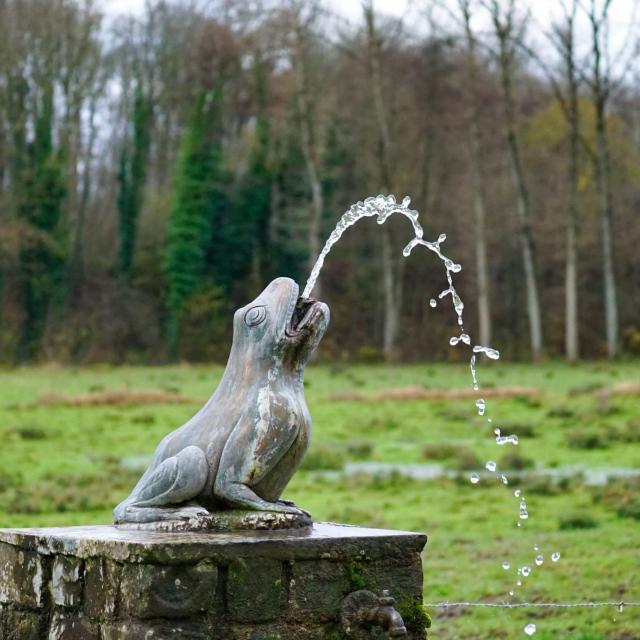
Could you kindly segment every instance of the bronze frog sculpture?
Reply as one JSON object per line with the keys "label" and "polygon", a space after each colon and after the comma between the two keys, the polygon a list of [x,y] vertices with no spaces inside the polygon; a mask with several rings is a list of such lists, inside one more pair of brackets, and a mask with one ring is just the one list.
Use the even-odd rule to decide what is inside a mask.
{"label": "bronze frog sculpture", "polygon": [[157,448],[152,463],[140,479],[129,497],[114,509],[115,524],[134,524],[196,519],[227,509],[237,509],[303,516],[307,514],[292,503],[280,499],[283,491],[302,461],[310,441],[311,419],[304,396],[303,378],[305,365],[318,346],[329,324],[329,308],[323,302],[299,298],[299,286],[290,278],[276,278],[253,302],[235,312],[233,324],[233,343],[224,374],[216,390],[202,409],[184,425],[164,438]]}

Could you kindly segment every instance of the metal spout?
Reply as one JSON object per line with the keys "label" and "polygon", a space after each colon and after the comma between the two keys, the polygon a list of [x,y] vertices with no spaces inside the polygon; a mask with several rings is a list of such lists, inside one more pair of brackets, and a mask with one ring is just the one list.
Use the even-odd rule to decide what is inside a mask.
{"label": "metal spout", "polygon": [[390,595],[388,590],[383,590],[382,596],[378,598],[378,606],[374,618],[375,622],[392,638],[399,637],[404,637],[408,634],[401,615],[395,608],[395,600]]}

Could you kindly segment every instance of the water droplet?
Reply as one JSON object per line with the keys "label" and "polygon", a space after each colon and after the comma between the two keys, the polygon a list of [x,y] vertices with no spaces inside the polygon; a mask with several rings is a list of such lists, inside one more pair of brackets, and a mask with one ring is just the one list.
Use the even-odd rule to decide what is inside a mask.
{"label": "water droplet", "polygon": [[537,626],[533,623],[529,623],[524,627],[524,631],[527,635],[531,636],[535,634],[537,630]]}
{"label": "water droplet", "polygon": [[521,489],[517,489],[514,491],[514,495],[517,499],[518,498],[521,496]]}
{"label": "water droplet", "polygon": [[431,308],[435,308],[437,305],[437,301],[433,298],[431,298],[429,302]]}
{"label": "water droplet", "polygon": [[498,350],[492,348],[479,345],[473,347],[473,353],[484,353],[488,357],[495,360],[499,359],[500,355]]}
{"label": "water droplet", "polygon": [[479,482],[480,478],[479,474],[475,473],[471,473],[469,477],[469,479],[472,484],[476,484]]}
{"label": "water droplet", "polygon": [[624,603],[619,603],[619,604],[617,608],[618,612],[622,613],[624,610]]}
{"label": "water droplet", "polygon": [[553,562],[557,562],[559,560],[561,556],[559,552],[554,552],[551,556],[551,558]]}
{"label": "water droplet", "polygon": [[492,418],[488,417],[490,418],[487,418],[487,422],[490,423],[492,423],[493,419],[492,421]]}
{"label": "water droplet", "polygon": [[460,339],[457,337],[454,336],[450,338],[449,343],[452,346],[456,346],[458,343]]}
{"label": "water droplet", "polygon": [[494,428],[494,434],[498,436],[500,436],[501,432],[500,428],[496,428],[498,427]]}
{"label": "water droplet", "polygon": [[493,472],[495,471],[497,466],[495,461],[488,461],[485,466],[488,471]]}
{"label": "water droplet", "polygon": [[516,584],[518,587],[522,586],[522,581],[520,580],[519,579],[516,583]]}
{"label": "water droplet", "polygon": [[541,566],[543,564],[544,560],[544,559],[542,555],[538,555],[535,559],[535,563],[537,566]]}
{"label": "water droplet", "polygon": [[509,591],[509,596],[513,597],[514,595],[514,591]]}
{"label": "water droplet", "polygon": [[464,343],[468,345],[470,345],[470,337],[468,334],[464,333],[463,332],[460,336],[460,340]]}
{"label": "water droplet", "polygon": [[445,242],[447,237],[446,234],[443,233],[439,235],[437,242],[439,244]]}
{"label": "water droplet", "polygon": [[387,197],[387,203],[391,205],[397,204],[396,203],[396,199],[394,194],[389,194]]}
{"label": "water droplet", "polygon": [[539,545],[535,544],[533,548],[535,552],[539,551]]}
{"label": "water droplet", "polygon": [[505,571],[506,570],[510,569],[511,565],[508,561],[506,561],[502,563],[502,567]]}
{"label": "water droplet", "polygon": [[405,196],[402,201],[402,206],[406,208],[407,207],[409,206],[411,202],[411,198],[409,196]]}
{"label": "water droplet", "polygon": [[478,414],[481,416],[484,415],[486,407],[486,401],[481,398],[476,400],[475,404],[478,410]]}
{"label": "water droplet", "polygon": [[509,482],[507,477],[503,474],[500,477],[501,482],[505,485],[509,484],[507,483]]}
{"label": "water droplet", "polygon": [[531,568],[527,566],[524,566],[521,568],[521,572],[524,577],[528,577],[531,573]]}

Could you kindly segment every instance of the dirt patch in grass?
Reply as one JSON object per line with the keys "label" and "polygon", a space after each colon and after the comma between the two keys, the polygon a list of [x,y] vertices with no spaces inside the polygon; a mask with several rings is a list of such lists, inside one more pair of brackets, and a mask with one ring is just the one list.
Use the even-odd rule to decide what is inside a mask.
{"label": "dirt patch in grass", "polygon": [[611,397],[630,396],[640,396],[640,383],[623,383],[599,390],[597,394],[599,398],[606,399]]}
{"label": "dirt patch in grass", "polygon": [[94,406],[135,406],[165,404],[194,404],[198,402],[192,398],[175,392],[151,390],[121,390],[110,390],[98,391],[73,396],[56,393],[41,394],[35,403],[39,406],[64,406],[71,407]]}
{"label": "dirt patch in grass", "polygon": [[[389,400],[394,401],[421,400],[446,400],[469,399],[478,397],[478,392],[471,389],[460,389],[456,390],[442,389],[427,389],[415,386],[384,389],[372,394],[367,394],[355,391],[347,391],[328,395],[328,401],[341,402],[380,402]],[[538,389],[529,387],[515,387],[497,387],[483,389],[482,394],[483,398],[517,398],[538,399],[543,396]]]}

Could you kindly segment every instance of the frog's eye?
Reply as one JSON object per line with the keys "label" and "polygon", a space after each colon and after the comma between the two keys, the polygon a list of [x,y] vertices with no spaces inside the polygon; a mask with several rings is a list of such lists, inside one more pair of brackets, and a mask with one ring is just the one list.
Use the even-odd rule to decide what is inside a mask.
{"label": "frog's eye", "polygon": [[254,327],[260,324],[265,320],[267,316],[266,307],[262,305],[258,306],[255,306],[249,309],[245,312],[244,319],[245,324],[249,327]]}

